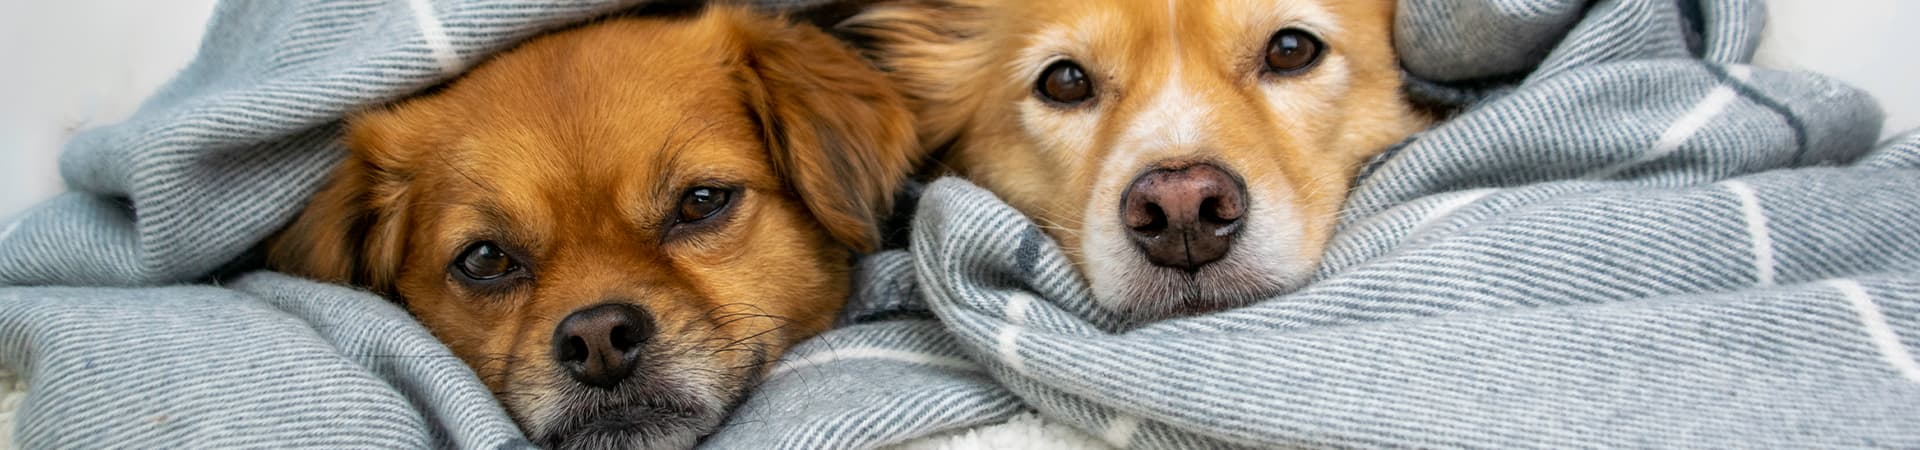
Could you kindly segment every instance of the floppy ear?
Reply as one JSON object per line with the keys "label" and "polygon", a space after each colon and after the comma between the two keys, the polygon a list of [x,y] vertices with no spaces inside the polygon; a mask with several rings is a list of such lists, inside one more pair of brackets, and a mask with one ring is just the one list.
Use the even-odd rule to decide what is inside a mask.
{"label": "floppy ear", "polygon": [[966,128],[985,99],[979,93],[992,91],[978,84],[997,78],[976,76],[979,72],[996,66],[992,43],[986,40],[990,23],[980,0],[872,0],[850,8],[858,12],[834,10],[823,13],[823,20],[838,16],[848,16],[832,28],[834,33],[859,48],[863,56],[881,69],[894,81],[916,115],[916,127],[923,147],[933,149],[946,147]]}
{"label": "floppy ear", "polygon": [[858,251],[869,252],[879,247],[879,222],[891,209],[892,197],[924,152],[915,142],[911,111],[886,78],[839,42],[816,28],[741,14],[734,25],[744,40],[746,99],[761,126],[775,167],[809,210],[836,240]]}
{"label": "floppy ear", "polygon": [[355,285],[389,296],[393,294],[406,239],[408,185],[404,162],[395,151],[408,146],[398,142],[400,120],[389,111],[377,111],[350,118],[346,142],[351,152],[292,224],[270,239],[267,248],[268,265],[273,269],[322,281]]}

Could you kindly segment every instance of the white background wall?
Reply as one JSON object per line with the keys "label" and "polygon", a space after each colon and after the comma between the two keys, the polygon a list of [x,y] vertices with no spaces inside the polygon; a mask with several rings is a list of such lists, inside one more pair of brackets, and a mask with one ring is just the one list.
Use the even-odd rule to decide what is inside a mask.
{"label": "white background wall", "polygon": [[[74,130],[117,122],[130,115],[142,99],[183,67],[193,54],[215,0],[0,0],[0,220],[63,190],[57,171],[57,151]],[[1905,26],[1920,24],[1920,0],[1775,0],[1769,3],[1771,24],[1757,63],[1774,67],[1806,68],[1828,73],[1875,93],[1889,114],[1888,132],[1920,127],[1920,53],[1913,48],[1920,43]]]}
{"label": "white background wall", "polygon": [[58,150],[75,130],[120,122],[136,109],[140,101],[182,69],[195,53],[206,21],[211,16],[214,0],[0,0],[0,221],[63,190],[57,168]]}

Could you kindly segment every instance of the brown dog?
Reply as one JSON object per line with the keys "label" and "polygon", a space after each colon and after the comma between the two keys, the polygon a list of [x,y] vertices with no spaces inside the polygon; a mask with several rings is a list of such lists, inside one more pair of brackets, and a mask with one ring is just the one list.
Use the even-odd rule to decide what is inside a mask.
{"label": "brown dog", "polygon": [[820,30],[732,8],[712,7],[679,16],[607,20],[535,39],[480,65],[439,92],[350,118],[347,142],[352,154],[297,220],[269,245],[270,263],[279,269],[328,281],[351,283],[397,299],[476,371],[533,439],[546,447],[687,447],[715,427],[767,364],[790,345],[827,328],[849,290],[850,250],[871,250],[878,242],[877,219],[916,158],[910,113],[884,77]]}
{"label": "brown dog", "polygon": [[1387,0],[1095,0],[1073,1],[975,0],[877,1],[835,28],[870,49],[867,55],[891,74],[915,108],[922,145],[945,150],[943,166],[993,192],[1046,228],[1078,265],[1101,304],[1134,318],[1149,319],[1231,307],[1300,287],[1314,271],[1352,179],[1365,160],[1429,124],[1401,95],[1400,71],[1390,40],[1394,3]]}

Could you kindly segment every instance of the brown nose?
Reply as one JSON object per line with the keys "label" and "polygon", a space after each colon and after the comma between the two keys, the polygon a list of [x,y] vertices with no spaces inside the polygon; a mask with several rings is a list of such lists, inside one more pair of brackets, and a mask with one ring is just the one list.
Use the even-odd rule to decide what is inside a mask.
{"label": "brown nose", "polygon": [[655,332],[655,325],[651,317],[638,307],[622,303],[606,303],[574,312],[559,323],[553,339],[555,361],[576,380],[587,385],[602,388],[612,388],[631,375],[642,348]]}
{"label": "brown nose", "polygon": [[1136,177],[1122,198],[1121,218],[1132,240],[1153,264],[1192,272],[1223,257],[1231,250],[1247,208],[1245,187],[1229,172],[1212,164],[1196,164],[1182,168],[1153,170]]}

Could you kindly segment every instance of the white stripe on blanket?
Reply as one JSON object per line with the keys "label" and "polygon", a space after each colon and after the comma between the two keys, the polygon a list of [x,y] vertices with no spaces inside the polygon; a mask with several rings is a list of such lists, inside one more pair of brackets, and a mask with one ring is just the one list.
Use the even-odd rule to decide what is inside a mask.
{"label": "white stripe on blanket", "polygon": [[1760,287],[1772,287],[1775,283],[1775,274],[1774,247],[1766,219],[1765,212],[1751,186],[1738,180],[1729,180],[1719,183],[1738,198],[1751,243],[1756,284]]}
{"label": "white stripe on blanket", "polygon": [[436,16],[430,0],[409,0],[409,5],[413,13],[419,31],[434,60],[443,73],[451,74],[459,72],[462,66],[459,58],[455,52],[446,30]]}
{"label": "white stripe on blanket", "polygon": [[1889,324],[1880,308],[1857,281],[1842,279],[1829,281],[1828,285],[1841,292],[1850,303],[1859,316],[1862,326],[1872,342],[1889,364],[1910,381],[1920,383],[1920,364],[1901,342],[1897,334]]}

